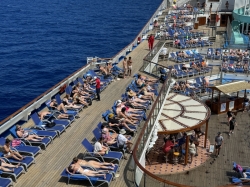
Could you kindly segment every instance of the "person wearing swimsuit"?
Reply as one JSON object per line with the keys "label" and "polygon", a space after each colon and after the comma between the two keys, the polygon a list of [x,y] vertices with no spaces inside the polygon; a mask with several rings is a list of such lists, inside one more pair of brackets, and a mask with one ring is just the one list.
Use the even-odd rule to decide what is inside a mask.
{"label": "person wearing swimsuit", "polygon": [[113,170],[115,166],[113,163],[102,162],[98,162],[93,160],[88,161],[80,159],[79,159],[76,157],[73,158],[73,163],[76,163],[80,165],[81,166],[86,166],[91,167],[97,169],[105,169],[109,170],[107,169]]}
{"label": "person wearing swimsuit", "polygon": [[19,152],[11,150],[10,147],[10,143],[11,141],[7,138],[5,142],[5,146],[4,144],[3,149],[4,157],[7,158],[12,158],[19,161],[23,160],[24,158]]}
{"label": "person wearing swimsuit", "polygon": [[[9,164],[4,161],[4,160],[0,158],[0,170],[1,170],[5,172],[14,172],[14,167],[15,168],[18,168],[20,165],[20,163],[19,163],[16,165]],[[9,169],[9,168],[13,168],[13,169]]]}
{"label": "person wearing swimsuit", "polygon": [[128,76],[131,76],[132,70],[132,60],[130,56],[127,62]]}
{"label": "person wearing swimsuit", "polygon": [[36,141],[40,141],[44,138],[39,136],[38,136],[34,134],[29,134],[29,132],[24,130],[25,129],[22,129],[20,125],[16,125],[16,133],[19,138],[24,138],[26,140],[34,141],[38,142]]}
{"label": "person wearing swimsuit", "polygon": [[84,169],[77,163],[73,163],[75,164],[71,164],[67,169],[67,171],[71,174],[80,174],[85,175],[91,177],[100,177],[102,176],[105,180],[106,178],[106,174],[104,174],[109,172],[107,170],[99,171],[93,171],[88,169]]}

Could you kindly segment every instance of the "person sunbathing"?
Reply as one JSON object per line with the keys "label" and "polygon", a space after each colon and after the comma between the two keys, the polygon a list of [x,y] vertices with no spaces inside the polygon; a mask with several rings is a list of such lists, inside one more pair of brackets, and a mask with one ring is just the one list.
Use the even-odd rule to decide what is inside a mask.
{"label": "person sunbathing", "polygon": [[138,117],[140,117],[140,115],[138,114],[133,113],[128,111],[127,109],[126,111],[126,107],[122,107],[121,110],[122,113],[128,117],[128,118],[133,120],[134,121],[138,121]]}
{"label": "person sunbathing", "polygon": [[[143,109],[138,109],[132,108],[128,106],[127,107],[127,102],[122,102],[121,100],[117,100],[116,103],[117,106],[121,108],[120,109],[125,107],[127,112],[137,113],[143,111]],[[119,105],[120,102],[121,105]]]}
{"label": "person sunbathing", "polygon": [[22,129],[20,125],[16,125],[16,133],[19,138],[22,138],[26,140],[34,141],[38,142],[43,140],[42,139],[45,137],[41,137],[34,134],[29,134],[29,131]]}
{"label": "person sunbathing", "polygon": [[200,71],[200,69],[196,64],[195,62],[192,62],[191,67],[196,70],[199,71]]}
{"label": "person sunbathing", "polygon": [[130,117],[124,114],[121,110],[122,108],[121,107],[121,103],[118,103],[117,106],[116,110],[117,116],[119,119],[124,119],[126,123],[131,124],[135,126],[136,126],[136,121],[135,121]]}
{"label": "person sunbathing", "polygon": [[62,103],[58,105],[58,102],[57,104],[56,99],[52,99],[50,103],[50,107],[54,110],[63,111],[65,113],[67,113],[67,111],[63,104],[64,103]]}
{"label": "person sunbathing", "polygon": [[106,174],[103,173],[104,171],[105,170],[101,171],[93,171],[89,169],[84,169],[77,163],[73,164],[71,164],[67,169],[68,173],[73,174],[80,174],[85,175],[91,177],[100,177],[102,176],[105,180],[106,178]]}
{"label": "person sunbathing", "polygon": [[[111,129],[107,126],[105,126],[102,130],[102,136],[104,140],[103,139],[104,143],[105,143],[109,145],[111,145],[115,143],[116,143],[116,141],[117,133],[112,129]],[[111,130],[111,134],[110,132]]]}
{"label": "person sunbathing", "polygon": [[107,73],[110,74],[111,74],[113,66],[112,65],[112,61],[109,61],[106,66]]}
{"label": "person sunbathing", "polygon": [[[59,113],[55,113],[52,115],[58,119],[69,119],[70,116],[67,114]],[[45,116],[51,115],[52,113],[48,111],[40,111],[42,112],[38,112],[38,115],[41,120],[43,120]]]}
{"label": "person sunbathing", "polygon": [[75,104],[82,104],[86,106],[87,108],[89,104],[88,104],[80,94],[81,93],[75,93],[73,96],[73,100]]}
{"label": "person sunbathing", "polygon": [[78,92],[79,93],[85,98],[89,98],[90,94],[89,93],[84,91],[82,85],[81,87],[80,83],[76,83],[78,84],[75,86],[75,88]]}
{"label": "person sunbathing", "polygon": [[129,88],[127,93],[129,93],[127,94],[136,98],[138,98],[144,100],[151,100],[151,96],[149,96],[138,94],[130,89]]}
{"label": "person sunbathing", "polygon": [[75,105],[74,103],[70,103],[69,100],[70,99],[71,99],[69,95],[70,94],[66,94],[64,98],[63,97],[63,102],[61,103],[63,103],[65,108],[69,108],[78,109],[82,107],[79,105]]}
{"label": "person sunbathing", "polygon": [[138,79],[140,79],[144,81],[153,82],[155,83],[158,82],[158,79],[151,79],[147,77],[140,74],[138,74]]}
{"label": "person sunbathing", "polygon": [[151,98],[153,102],[154,100],[154,98],[155,96],[153,92],[149,92],[147,89],[147,87],[148,86],[144,85],[143,86],[139,92],[138,93],[142,92],[144,95],[152,97]]}
{"label": "person sunbathing", "polygon": [[10,147],[10,145],[11,141],[7,138],[5,141],[5,143],[3,147],[3,151],[5,159],[6,158],[12,158],[19,161],[23,160],[24,158],[19,152],[11,150]]}
{"label": "person sunbathing", "polygon": [[73,160],[74,165],[76,163],[80,165],[80,166],[91,167],[97,169],[105,169],[109,170],[108,169],[112,170],[116,167],[115,166],[113,163],[103,162],[99,162],[92,160],[87,161],[87,160],[78,159],[77,157],[74,157]]}
{"label": "person sunbathing", "polygon": [[[14,171],[14,168],[18,168],[20,165],[20,163],[19,163],[16,165],[6,163],[1,157],[0,160],[0,170],[4,171],[5,172],[9,172],[13,173]],[[13,168],[13,169],[9,169],[9,168]]]}
{"label": "person sunbathing", "polygon": [[142,100],[141,99],[129,96],[128,99],[128,103],[134,107],[137,108],[135,107],[139,107],[145,109],[147,108],[142,104],[140,103],[144,103],[145,104],[149,102]]}
{"label": "person sunbathing", "polygon": [[183,63],[182,67],[182,71],[187,72],[189,72],[188,68],[187,68],[185,63]]}
{"label": "person sunbathing", "polygon": [[112,126],[119,127],[120,129],[124,127],[130,131],[130,132],[133,131],[135,131],[129,127],[126,123],[124,118],[120,119],[117,118],[113,115],[115,114],[110,113],[108,117],[109,124],[108,125],[112,128],[114,127]]}
{"label": "person sunbathing", "polygon": [[83,88],[88,92],[94,92],[95,89],[93,88],[88,84],[86,80],[84,80],[84,83]]}
{"label": "person sunbathing", "polygon": [[94,153],[98,153],[100,155],[106,155],[104,154],[108,153],[109,148],[103,145],[104,141],[104,139],[102,136],[94,145]]}

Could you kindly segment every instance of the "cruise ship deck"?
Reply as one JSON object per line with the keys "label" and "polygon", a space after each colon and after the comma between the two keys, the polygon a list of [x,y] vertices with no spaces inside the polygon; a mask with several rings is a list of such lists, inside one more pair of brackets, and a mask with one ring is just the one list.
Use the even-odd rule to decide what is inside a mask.
{"label": "cruise ship deck", "polygon": [[[93,105],[83,110],[80,114],[80,118],[75,121],[60,137],[55,139],[51,145],[46,150],[36,157],[36,163],[29,167],[28,172],[20,176],[15,184],[15,187],[32,186],[42,187],[49,186],[59,187],[68,186],[86,186],[80,181],[72,181],[67,186],[67,179],[61,178],[60,175],[64,168],[68,166],[74,156],[80,156],[85,152],[85,148],[81,145],[82,139],[94,140],[93,131],[99,121],[103,121],[101,115],[105,110],[110,109],[115,100],[120,99],[127,86],[134,78],[130,77],[125,79],[117,80],[105,89],[101,94],[101,101],[93,101]],[[250,130],[248,113],[238,113],[237,118],[238,125],[230,138],[228,135],[229,128],[227,125],[227,119],[225,114],[219,115],[211,115],[208,127],[208,140],[213,144],[217,132],[222,132],[224,139],[224,143],[222,147],[220,157],[215,160],[212,156],[204,163],[187,171],[177,174],[173,173],[168,175],[157,175],[158,177],[181,184],[189,186],[210,187],[230,184],[230,176],[234,175],[232,164],[233,160],[244,166],[249,164],[250,146],[249,132]],[[111,182],[111,187],[120,186],[118,187],[129,186],[134,186],[133,180],[133,169],[130,165],[132,157],[131,155],[128,160],[122,160],[119,173],[121,175]],[[132,57],[133,63],[133,74],[137,73],[141,67],[143,59],[149,52],[147,41],[144,41],[128,55]],[[148,186],[166,186],[163,184],[147,176],[141,180],[141,187],[146,182]],[[154,163],[157,170],[167,163]],[[160,62],[162,64],[171,65],[171,62],[166,59]],[[140,132],[140,128],[137,134],[133,140],[135,142]],[[220,70],[215,68],[213,73],[217,74]],[[169,51],[176,51],[179,49],[169,48]],[[33,123],[30,121],[25,125],[29,126]],[[142,122],[141,127],[144,126]]]}

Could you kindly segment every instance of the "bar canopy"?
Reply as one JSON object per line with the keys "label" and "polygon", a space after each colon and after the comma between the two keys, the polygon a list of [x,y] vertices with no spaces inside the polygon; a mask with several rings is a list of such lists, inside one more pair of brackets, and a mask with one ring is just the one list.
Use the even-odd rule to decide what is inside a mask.
{"label": "bar canopy", "polygon": [[250,84],[244,81],[237,81],[239,82],[234,82],[221,85],[215,86],[213,86],[209,87],[213,90],[216,90],[220,92],[223,92],[225,94],[241,91],[246,89],[250,89]]}
{"label": "bar canopy", "polygon": [[206,123],[209,118],[211,114],[210,109],[204,104],[200,101],[194,99],[188,96],[181,95],[174,93],[170,93],[165,101],[165,102],[158,121],[158,134],[168,134],[182,132],[186,132],[194,129]]}

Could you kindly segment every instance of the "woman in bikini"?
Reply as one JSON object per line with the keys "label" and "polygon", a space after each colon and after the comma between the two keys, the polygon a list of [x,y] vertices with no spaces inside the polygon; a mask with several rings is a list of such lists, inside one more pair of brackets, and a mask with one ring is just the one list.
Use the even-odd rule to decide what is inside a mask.
{"label": "woman in bikini", "polygon": [[72,164],[67,168],[68,173],[73,174],[80,174],[85,175],[91,177],[98,177],[102,176],[105,180],[106,178],[106,174],[103,172],[107,172],[107,173],[109,172],[104,170],[102,171],[93,171],[89,169],[83,169],[80,164],[76,163]]}
{"label": "woman in bikini", "polygon": [[102,130],[102,138],[105,140],[103,141],[109,145],[113,145],[112,144],[116,143],[117,133],[112,129],[107,126],[105,126]]}
{"label": "woman in bikini", "polygon": [[125,122],[129,124],[131,124],[135,126],[136,126],[135,121],[123,113],[122,114],[121,107],[121,103],[118,103],[117,106],[116,110],[117,116],[119,119],[124,119]]}
{"label": "woman in bikini", "polygon": [[97,169],[101,168],[102,169],[109,169],[113,170],[115,167],[116,166],[112,163],[103,162],[99,162],[92,160],[88,161],[80,159],[79,160],[76,156],[74,159],[73,157],[73,163],[77,163],[81,166],[85,166],[90,167]]}
{"label": "woman in bikini", "polygon": [[42,140],[44,138],[36,135],[30,134],[28,133],[30,132],[23,130],[25,129],[22,129],[20,125],[16,125],[16,133],[19,138],[22,138],[26,140],[34,141],[38,142]]}
{"label": "woman in bikini", "polygon": [[[15,168],[18,168],[20,165],[20,163],[19,163],[16,165],[9,164],[4,161],[4,160],[0,158],[0,170],[1,170],[5,172],[14,172],[14,167]],[[13,168],[13,169],[9,169],[9,168]]]}
{"label": "woman in bikini", "polygon": [[88,107],[88,103],[83,99],[85,98],[81,98],[83,97],[79,94],[81,93],[75,92],[72,98],[73,98],[74,103],[78,104],[82,104],[86,106],[87,107]]}
{"label": "woman in bikini", "polygon": [[5,142],[5,146],[4,144],[3,149],[4,157],[7,158],[12,158],[19,161],[23,160],[24,158],[19,152],[11,150],[10,147],[10,143],[11,141],[7,138]]}

